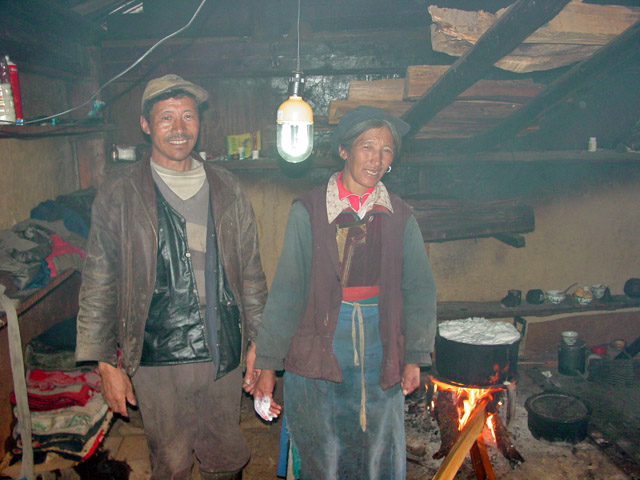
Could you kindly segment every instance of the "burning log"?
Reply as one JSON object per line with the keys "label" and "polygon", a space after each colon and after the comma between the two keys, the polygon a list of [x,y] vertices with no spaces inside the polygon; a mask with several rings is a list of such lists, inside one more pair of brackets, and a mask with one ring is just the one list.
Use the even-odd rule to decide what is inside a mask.
{"label": "burning log", "polygon": [[[435,460],[449,455],[465,426],[472,412],[478,404],[482,403],[486,418],[486,424],[495,440],[497,448],[509,462],[512,468],[525,460],[512,444],[509,434],[502,420],[498,414],[505,395],[509,403],[508,410],[515,404],[515,384],[510,385],[505,392],[504,387],[482,389],[465,387],[449,384],[431,377],[431,381],[427,392],[433,406],[432,413],[439,425],[441,444],[439,450],[432,456]],[[484,445],[478,445],[472,458],[475,467],[481,468],[479,462],[485,457],[479,454]]]}
{"label": "burning log", "polygon": [[498,449],[509,462],[512,468],[525,461],[521,454],[516,449],[511,442],[509,434],[503,423],[498,415],[494,415],[492,418],[493,424],[493,431]]}
{"label": "burning log", "polygon": [[444,458],[448,454],[455,442],[458,436],[459,430],[458,414],[455,401],[455,392],[444,390],[439,392],[435,398],[433,413],[437,421],[439,427],[441,442],[440,448],[433,456],[434,459]]}

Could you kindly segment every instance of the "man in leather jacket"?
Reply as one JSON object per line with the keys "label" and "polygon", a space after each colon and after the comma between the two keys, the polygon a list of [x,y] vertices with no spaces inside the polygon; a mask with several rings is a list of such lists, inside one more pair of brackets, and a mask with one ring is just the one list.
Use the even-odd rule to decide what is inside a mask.
{"label": "man in leather jacket", "polygon": [[[102,380],[102,394],[112,411],[127,417],[127,403],[139,406],[150,452],[153,479],[189,479],[195,453],[203,479],[239,479],[251,453],[239,427],[241,388],[252,392],[259,372],[254,370],[255,338],[268,292],[258,249],[256,224],[253,211],[236,178],[225,169],[200,161],[192,152],[198,137],[200,105],[209,97],[204,89],[173,74],[149,81],[142,96],[141,128],[151,139],[151,155],[109,176],[97,192],[92,211],[92,223],[83,271],[78,319],[76,361],[97,361]],[[247,366],[243,384],[241,368]]]}

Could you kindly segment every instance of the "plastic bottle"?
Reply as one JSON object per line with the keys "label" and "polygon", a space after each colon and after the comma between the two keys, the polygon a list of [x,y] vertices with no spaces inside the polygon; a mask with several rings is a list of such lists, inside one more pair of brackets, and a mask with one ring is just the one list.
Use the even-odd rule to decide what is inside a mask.
{"label": "plastic bottle", "polygon": [[4,58],[0,58],[0,124],[15,124],[16,118],[10,79],[9,67]]}
{"label": "plastic bottle", "polygon": [[5,59],[9,67],[10,79],[14,104],[15,113],[17,121],[23,119],[23,115],[22,111],[20,90],[19,86],[18,73],[18,67],[14,62],[10,60],[9,55],[5,55]]}

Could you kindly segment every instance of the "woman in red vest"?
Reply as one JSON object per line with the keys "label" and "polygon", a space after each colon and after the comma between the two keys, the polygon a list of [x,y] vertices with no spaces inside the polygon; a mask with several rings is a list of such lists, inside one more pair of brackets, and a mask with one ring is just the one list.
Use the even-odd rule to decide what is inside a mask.
{"label": "woman in red vest", "polygon": [[383,479],[405,479],[406,459],[404,424],[404,397],[420,385],[420,366],[430,366],[435,332],[435,286],[422,235],[409,206],[396,195],[389,193],[381,181],[400,150],[402,136],[409,131],[409,124],[377,108],[361,106],[344,115],[332,136],[332,152],[345,161],[343,170],[332,175],[328,182],[307,192],[294,202],[290,210],[283,247],[259,331],[255,367],[262,369],[254,394],[256,400],[271,402],[267,418],[279,415],[282,407],[272,401],[276,370],[284,370],[284,411],[290,436],[300,460],[300,478],[313,480],[342,478]]}

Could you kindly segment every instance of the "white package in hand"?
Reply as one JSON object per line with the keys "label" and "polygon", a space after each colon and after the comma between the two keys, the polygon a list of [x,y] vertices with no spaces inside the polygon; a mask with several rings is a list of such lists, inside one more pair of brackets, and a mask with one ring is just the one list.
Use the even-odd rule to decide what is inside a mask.
{"label": "white package in hand", "polygon": [[272,421],[275,417],[275,415],[271,414],[269,410],[270,408],[271,402],[269,397],[265,395],[259,399],[254,397],[254,408],[255,410],[261,418],[267,421]]}

